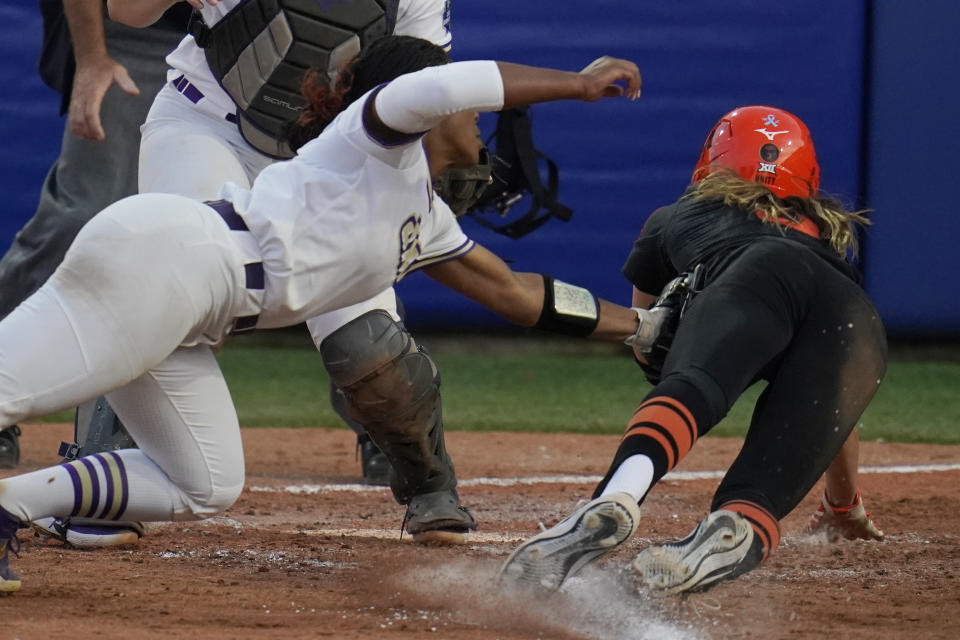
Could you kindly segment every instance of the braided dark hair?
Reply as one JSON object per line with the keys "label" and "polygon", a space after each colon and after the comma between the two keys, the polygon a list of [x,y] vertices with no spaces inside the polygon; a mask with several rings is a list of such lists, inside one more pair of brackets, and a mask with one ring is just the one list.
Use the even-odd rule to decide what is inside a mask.
{"label": "braided dark hair", "polygon": [[353,102],[375,87],[390,81],[401,75],[432,66],[444,65],[451,61],[449,55],[440,47],[426,40],[409,36],[388,36],[375,41],[339,73],[334,88],[330,88],[328,74],[312,69],[305,74],[300,91],[309,103],[300,116],[287,127],[286,136],[291,148],[296,151],[307,142],[319,135],[330,122]]}

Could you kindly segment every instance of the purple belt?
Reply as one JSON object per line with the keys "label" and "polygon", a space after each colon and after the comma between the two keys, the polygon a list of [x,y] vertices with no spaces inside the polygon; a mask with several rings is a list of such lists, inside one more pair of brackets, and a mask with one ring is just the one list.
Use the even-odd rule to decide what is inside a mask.
{"label": "purple belt", "polygon": [[[170,82],[175,89],[189,99],[192,103],[197,104],[200,100],[204,98],[204,94],[194,85],[187,80],[184,75],[182,75]],[[232,113],[227,113],[225,119],[232,123],[237,123],[236,115]]]}
{"label": "purple belt", "polygon": [[[236,212],[231,202],[224,200],[208,201],[204,203],[218,213],[230,229],[234,231],[249,231],[245,221]],[[262,262],[244,263],[245,277],[245,285],[247,289],[256,290],[263,290],[265,286],[265,276]],[[241,316],[236,318],[233,323],[230,334],[247,333],[254,331],[259,317],[258,315]]]}

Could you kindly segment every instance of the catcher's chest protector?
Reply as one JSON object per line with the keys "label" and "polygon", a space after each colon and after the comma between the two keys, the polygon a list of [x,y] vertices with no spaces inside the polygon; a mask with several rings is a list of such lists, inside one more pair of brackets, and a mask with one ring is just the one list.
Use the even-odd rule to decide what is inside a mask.
{"label": "catcher's chest protector", "polygon": [[286,123],[296,118],[307,103],[300,94],[300,85],[305,72],[312,68],[328,73],[331,77],[368,44],[393,32],[399,0],[247,0],[236,7],[211,29],[201,25],[191,30],[204,52],[213,75],[238,106],[238,126],[245,140],[259,151],[276,158],[289,158],[295,154],[282,139]]}

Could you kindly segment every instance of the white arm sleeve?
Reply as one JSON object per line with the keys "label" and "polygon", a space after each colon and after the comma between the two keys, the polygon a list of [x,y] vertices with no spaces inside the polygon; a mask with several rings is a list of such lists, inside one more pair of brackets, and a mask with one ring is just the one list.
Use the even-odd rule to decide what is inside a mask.
{"label": "white arm sleeve", "polygon": [[467,61],[432,67],[398,77],[382,89],[375,97],[375,109],[381,121],[391,129],[402,133],[413,134],[423,133],[434,127],[445,117],[458,112],[471,110],[482,111],[498,111],[503,107],[504,92],[502,80],[497,64],[492,61]]}

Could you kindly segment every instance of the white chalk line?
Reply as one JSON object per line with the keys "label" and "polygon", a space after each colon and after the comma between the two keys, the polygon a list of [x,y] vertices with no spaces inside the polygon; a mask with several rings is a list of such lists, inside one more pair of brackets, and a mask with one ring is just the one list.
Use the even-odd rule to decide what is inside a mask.
{"label": "white chalk line", "polygon": [[[493,486],[502,487],[544,484],[573,484],[586,485],[595,484],[601,480],[601,475],[549,475],[543,476],[508,478],[480,477],[461,480],[458,486]],[[248,489],[252,492],[285,493],[297,495],[311,495],[329,492],[387,492],[388,488],[355,483],[340,484],[290,485],[281,487],[253,486]],[[366,528],[311,528],[290,530],[286,532],[321,537],[362,538],[401,541],[398,529]],[[897,474],[943,472],[960,470],[960,463],[944,463],[940,464],[876,466],[861,467],[860,474]],[[525,539],[524,535],[478,531],[467,534],[464,544],[515,544]],[[667,475],[666,480],[683,481],[723,478],[725,471],[678,471]],[[402,542],[413,542],[412,536],[403,535]]]}
{"label": "white chalk line", "polygon": [[[310,536],[371,538],[376,539],[401,541],[399,528],[387,529],[370,528],[366,529],[350,528],[313,528],[290,530],[286,532]],[[465,534],[465,545],[478,544],[516,543],[524,540],[526,536],[519,534],[511,534],[478,531]],[[411,535],[405,533],[401,542],[414,542]],[[461,546],[454,544],[448,545],[449,546]]]}
{"label": "white chalk line", "polygon": [[[491,486],[502,487],[523,486],[549,484],[587,485],[597,483],[603,478],[597,475],[548,475],[540,476],[507,478],[481,477],[458,480],[458,486],[463,487]],[[249,486],[250,492],[283,493],[298,495],[310,495],[322,493],[348,492],[353,493],[384,492],[388,488],[357,483],[329,484],[314,484],[275,486]],[[944,463],[940,464],[873,466],[860,467],[860,474],[905,474],[943,472],[960,470],[960,463]],[[664,478],[668,481],[686,481],[722,478],[726,471],[714,470],[712,471],[673,471]]]}

